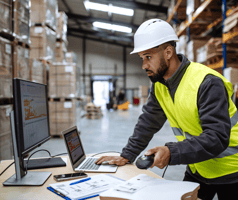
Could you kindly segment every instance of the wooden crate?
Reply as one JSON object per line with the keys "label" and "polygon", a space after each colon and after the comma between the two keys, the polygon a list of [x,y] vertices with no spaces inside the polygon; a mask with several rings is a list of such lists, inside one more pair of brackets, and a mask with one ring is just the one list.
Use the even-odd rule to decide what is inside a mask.
{"label": "wooden crate", "polygon": [[49,70],[49,92],[48,96],[52,98],[59,97],[78,97],[79,95],[79,69],[75,63],[53,63]]}
{"label": "wooden crate", "polygon": [[11,98],[13,97],[12,88],[12,42],[3,38],[0,37],[0,98]]}
{"label": "wooden crate", "polygon": [[50,124],[50,132],[52,136],[57,135],[61,135],[61,132],[66,129],[76,125],[79,118],[76,116],[80,116],[80,101],[76,99],[72,99],[65,101],[65,99],[59,99],[61,100],[51,98],[49,102],[49,106]]}
{"label": "wooden crate", "polygon": [[49,27],[45,26],[31,26],[30,29],[31,47],[30,58],[33,58],[45,60],[55,61],[55,51],[56,35],[55,31],[51,30]]}

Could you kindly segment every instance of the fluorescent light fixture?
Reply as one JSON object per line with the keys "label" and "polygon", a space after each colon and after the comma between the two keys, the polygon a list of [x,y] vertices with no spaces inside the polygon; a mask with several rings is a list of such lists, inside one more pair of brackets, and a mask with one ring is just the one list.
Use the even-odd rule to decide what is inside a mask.
{"label": "fluorescent light fixture", "polygon": [[132,9],[123,8],[110,5],[101,4],[87,1],[84,1],[84,6],[85,4],[86,9],[89,9],[101,11],[113,13],[123,15],[129,16],[133,16],[134,14],[134,10]]}
{"label": "fluorescent light fixture", "polygon": [[96,26],[94,27],[110,30],[122,32],[129,33],[133,32],[132,31],[132,29],[128,27],[124,26],[109,24],[110,23],[97,22],[93,22],[93,26]]}

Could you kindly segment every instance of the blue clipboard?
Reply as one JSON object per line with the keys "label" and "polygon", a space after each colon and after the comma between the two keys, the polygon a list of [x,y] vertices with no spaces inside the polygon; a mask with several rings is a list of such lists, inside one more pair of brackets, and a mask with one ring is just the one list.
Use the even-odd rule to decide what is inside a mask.
{"label": "blue clipboard", "polygon": [[[57,192],[51,187],[47,187],[47,189],[61,197],[65,199],[66,200],[71,200],[71,199],[63,195],[58,192]],[[99,196],[99,194],[95,195],[93,195],[85,198],[77,199],[80,200],[84,200],[95,197]]]}

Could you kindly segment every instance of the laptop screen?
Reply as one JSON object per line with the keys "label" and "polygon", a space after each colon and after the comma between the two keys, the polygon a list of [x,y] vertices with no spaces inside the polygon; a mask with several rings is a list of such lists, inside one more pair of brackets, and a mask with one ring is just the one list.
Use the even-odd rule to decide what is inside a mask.
{"label": "laptop screen", "polygon": [[73,163],[74,164],[81,158],[83,157],[84,153],[80,138],[79,137],[77,130],[77,129],[74,130],[64,135],[66,143],[67,143],[67,147],[70,153],[70,156]]}

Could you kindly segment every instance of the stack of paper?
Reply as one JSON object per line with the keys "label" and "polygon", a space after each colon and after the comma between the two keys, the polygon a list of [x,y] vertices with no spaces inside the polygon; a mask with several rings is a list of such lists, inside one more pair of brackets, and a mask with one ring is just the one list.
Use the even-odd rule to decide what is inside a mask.
{"label": "stack of paper", "polygon": [[69,184],[72,183],[77,182],[77,180],[70,181],[57,183],[53,184],[50,184],[50,186],[48,189],[56,193],[61,196],[66,197],[67,197],[72,200],[87,198],[92,197],[96,195],[98,195],[102,192],[107,190],[117,185],[122,183],[124,181],[115,177],[111,175],[99,174],[101,175],[96,175],[91,177],[91,180],[72,185]]}
{"label": "stack of paper", "polygon": [[118,185],[111,189],[100,194],[100,200],[147,200],[145,199],[154,200],[162,199],[165,200],[181,200],[185,199],[188,200],[192,200],[197,199],[197,193],[199,188],[199,184],[190,182],[178,181],[172,181],[160,179],[153,178],[144,174],[141,174],[129,180]]}

